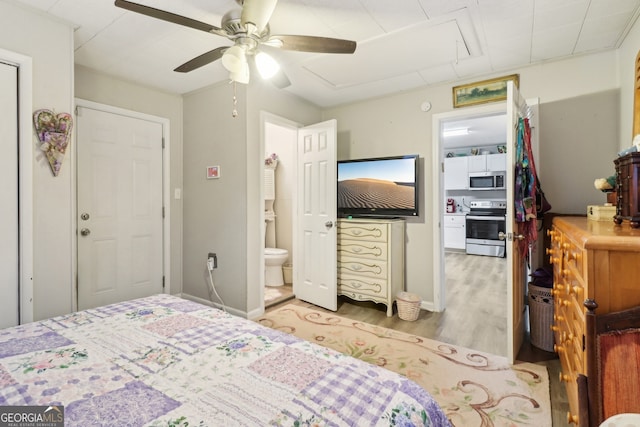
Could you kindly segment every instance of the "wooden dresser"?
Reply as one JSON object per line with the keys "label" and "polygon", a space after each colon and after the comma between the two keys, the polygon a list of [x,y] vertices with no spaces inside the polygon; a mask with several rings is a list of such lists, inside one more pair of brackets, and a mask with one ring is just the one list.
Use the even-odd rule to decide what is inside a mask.
{"label": "wooden dresser", "polygon": [[618,225],[611,221],[593,221],[583,217],[562,216],[554,218],[552,227],[548,232],[550,239],[550,246],[547,250],[554,273],[554,320],[552,328],[554,332],[555,344],[554,349],[558,353],[562,369],[559,379],[565,383],[570,407],[568,422],[578,425],[587,425],[588,420],[579,420],[579,400],[588,398],[578,391],[577,379],[579,374],[586,375],[587,360],[594,356],[585,351],[585,308],[583,304],[586,298],[595,300],[598,305],[597,314],[603,314],[618,311],[640,305],[640,230],[631,228],[628,222]]}
{"label": "wooden dresser", "polygon": [[343,295],[355,300],[363,301],[368,300],[387,305],[387,316],[393,316],[393,303],[396,298],[396,294],[404,289],[405,249],[405,221],[401,219],[339,219],[338,223],[337,244],[338,251],[337,258],[338,295]]}

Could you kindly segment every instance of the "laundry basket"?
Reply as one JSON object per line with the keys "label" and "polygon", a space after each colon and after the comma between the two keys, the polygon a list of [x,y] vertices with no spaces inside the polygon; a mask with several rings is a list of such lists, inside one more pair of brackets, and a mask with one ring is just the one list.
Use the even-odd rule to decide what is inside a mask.
{"label": "laundry basket", "polygon": [[554,352],[554,335],[551,329],[554,311],[552,289],[550,288],[537,286],[532,283],[528,283],[528,290],[529,317],[530,325],[530,340],[532,345],[546,351],[550,352]]}
{"label": "laundry basket", "polygon": [[400,319],[410,321],[414,321],[418,318],[420,311],[420,307],[421,299],[419,295],[414,294],[402,291],[404,292],[399,292],[396,296],[396,300],[398,311],[398,315]]}

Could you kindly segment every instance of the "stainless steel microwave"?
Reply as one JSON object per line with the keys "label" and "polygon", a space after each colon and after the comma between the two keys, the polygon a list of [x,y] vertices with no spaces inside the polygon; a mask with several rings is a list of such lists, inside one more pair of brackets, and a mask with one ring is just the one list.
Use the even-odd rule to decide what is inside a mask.
{"label": "stainless steel microwave", "polygon": [[473,172],[469,173],[469,190],[494,190],[505,189],[505,181],[506,171],[500,171],[498,172],[495,171],[491,172]]}

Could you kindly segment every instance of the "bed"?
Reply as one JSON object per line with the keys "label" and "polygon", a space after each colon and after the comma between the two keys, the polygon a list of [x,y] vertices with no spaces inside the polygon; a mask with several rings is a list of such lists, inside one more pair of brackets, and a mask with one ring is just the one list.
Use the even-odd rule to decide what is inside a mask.
{"label": "bed", "polygon": [[430,395],[415,383],[392,372],[216,309],[174,296],[163,294],[109,305],[6,329],[0,331],[0,405],[23,405],[64,406],[65,426],[258,426],[351,425],[355,426],[398,425],[449,425],[445,415]]}

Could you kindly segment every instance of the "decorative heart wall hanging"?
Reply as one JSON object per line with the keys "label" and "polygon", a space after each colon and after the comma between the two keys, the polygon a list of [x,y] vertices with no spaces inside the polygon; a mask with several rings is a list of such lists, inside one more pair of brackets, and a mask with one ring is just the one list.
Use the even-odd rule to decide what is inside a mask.
{"label": "decorative heart wall hanging", "polygon": [[40,143],[40,148],[46,155],[54,176],[58,176],[67,147],[69,143],[69,137],[73,124],[72,116],[68,113],[61,113],[56,115],[53,111],[45,109],[39,109],[34,114],[34,124]]}

